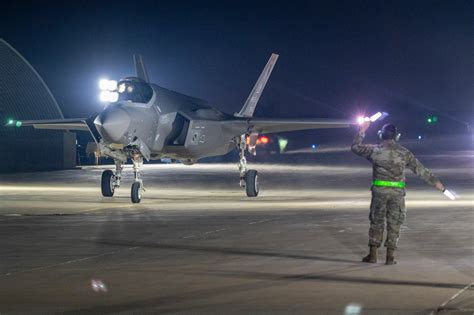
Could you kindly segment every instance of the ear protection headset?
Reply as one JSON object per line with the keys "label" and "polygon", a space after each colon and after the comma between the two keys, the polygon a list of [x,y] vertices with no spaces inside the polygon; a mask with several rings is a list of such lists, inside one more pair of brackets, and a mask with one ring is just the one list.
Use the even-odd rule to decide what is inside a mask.
{"label": "ear protection headset", "polygon": [[[402,133],[399,133],[396,127],[392,124],[385,124],[377,133],[378,136],[380,140],[385,140],[384,138],[384,134],[390,133],[395,135],[394,136],[393,139],[398,142],[400,140],[401,134]],[[387,137],[387,139],[390,139],[392,137]]]}

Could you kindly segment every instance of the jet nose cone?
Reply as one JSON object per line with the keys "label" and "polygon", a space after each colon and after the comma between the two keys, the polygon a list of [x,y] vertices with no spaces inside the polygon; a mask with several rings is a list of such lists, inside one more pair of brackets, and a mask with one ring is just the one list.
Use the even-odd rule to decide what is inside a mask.
{"label": "jet nose cone", "polygon": [[130,116],[122,109],[115,108],[110,110],[107,110],[98,115],[94,121],[99,133],[103,137],[106,142],[115,143],[121,143],[125,141],[124,136],[128,129],[130,124]]}

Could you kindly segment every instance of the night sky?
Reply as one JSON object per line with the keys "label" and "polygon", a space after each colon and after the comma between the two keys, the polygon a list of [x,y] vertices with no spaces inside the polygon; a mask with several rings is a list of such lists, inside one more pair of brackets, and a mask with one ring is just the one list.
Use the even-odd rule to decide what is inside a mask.
{"label": "night sky", "polygon": [[86,117],[103,108],[98,101],[97,80],[102,77],[117,79],[134,74],[132,53],[143,54],[152,81],[164,87],[207,100],[218,109],[231,113],[239,110],[271,53],[279,53],[280,57],[256,112],[257,117],[316,117],[349,118],[364,110],[369,112],[384,110],[391,114],[390,119],[412,134],[426,131],[425,117],[433,113],[441,118],[437,132],[463,132],[464,123],[473,123],[474,77],[474,1],[350,1],[306,2],[288,1],[284,4],[260,2],[227,1],[172,4],[158,1],[73,1],[61,4],[51,1],[1,1],[0,35],[30,61],[47,83],[58,101],[66,117]]}

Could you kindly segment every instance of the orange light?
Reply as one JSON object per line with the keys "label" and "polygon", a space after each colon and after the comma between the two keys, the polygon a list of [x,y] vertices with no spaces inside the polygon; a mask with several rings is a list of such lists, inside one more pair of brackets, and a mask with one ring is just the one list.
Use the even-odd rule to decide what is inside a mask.
{"label": "orange light", "polygon": [[269,138],[265,136],[261,136],[263,137],[259,137],[261,138],[259,139],[262,144],[267,144],[269,142]]}
{"label": "orange light", "polygon": [[246,145],[249,145],[250,143],[250,138],[247,134],[246,139]]}

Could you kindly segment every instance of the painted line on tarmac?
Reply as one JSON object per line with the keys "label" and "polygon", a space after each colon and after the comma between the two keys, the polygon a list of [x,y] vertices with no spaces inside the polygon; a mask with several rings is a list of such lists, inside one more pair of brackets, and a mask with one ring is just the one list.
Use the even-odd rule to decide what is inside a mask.
{"label": "painted line on tarmac", "polygon": [[[227,228],[224,228],[220,229],[209,231],[196,235],[190,235],[181,237],[181,239],[188,239],[192,238],[201,237],[208,235],[225,231],[230,230]],[[265,219],[263,220],[250,222],[247,224],[251,225],[263,223],[276,220],[277,219]]]}
{"label": "painted line on tarmac", "polygon": [[265,220],[255,221],[248,223],[250,225],[258,224],[267,222],[277,220],[275,219],[263,219]]}
{"label": "painted line on tarmac", "polygon": [[37,271],[41,271],[52,268],[65,265],[72,264],[89,260],[109,255],[113,255],[126,250],[130,250],[128,251],[134,250],[140,248],[139,246],[134,246],[136,247],[131,247],[126,249],[115,251],[108,252],[96,255],[81,258],[67,261],[50,265],[43,266],[37,267],[31,269],[14,272],[4,273],[5,274],[0,274],[0,277],[6,277],[24,273],[32,272]]}
{"label": "painted line on tarmac", "polygon": [[228,230],[227,228],[223,228],[221,229],[215,230],[204,232],[200,234],[196,235],[190,235],[181,237],[181,239],[187,239],[199,237],[204,237],[204,236]]}
{"label": "painted line on tarmac", "polygon": [[449,299],[441,304],[437,309],[432,311],[430,315],[434,315],[446,309],[446,306],[460,296],[465,292],[471,288],[474,284],[474,282],[472,282],[469,284],[454,295]]}
{"label": "painted line on tarmac", "polygon": [[228,229],[226,228],[222,228],[224,229],[220,229],[206,232],[203,234],[206,235],[216,233],[223,231],[225,231]]}

